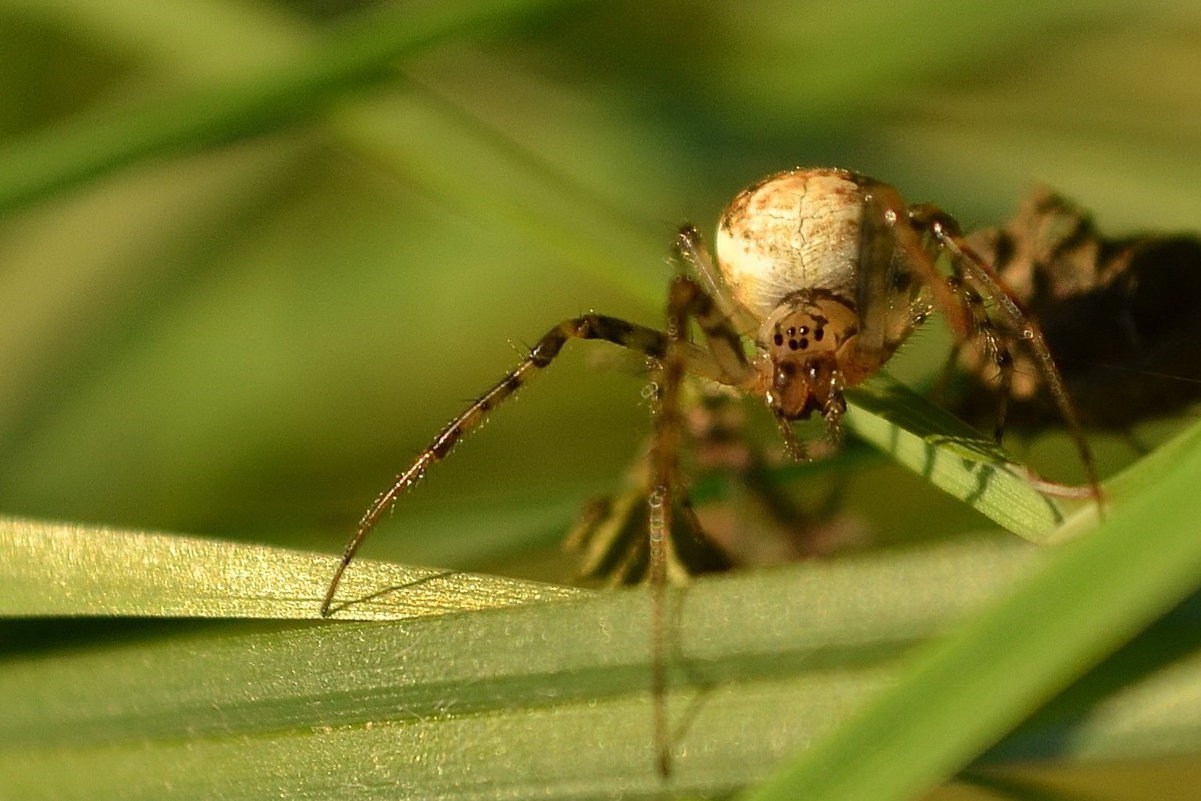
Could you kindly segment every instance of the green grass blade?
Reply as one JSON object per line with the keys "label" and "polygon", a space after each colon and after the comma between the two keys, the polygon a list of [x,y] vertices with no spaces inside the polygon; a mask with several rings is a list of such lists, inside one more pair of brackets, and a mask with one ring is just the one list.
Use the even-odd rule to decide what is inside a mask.
{"label": "green grass blade", "polygon": [[[319,606],[337,561],[335,557],[216,540],[0,518],[0,617],[107,615],[111,616],[306,619],[319,618]],[[487,608],[572,597],[579,590],[502,578],[357,560],[346,573],[333,614],[342,619],[391,619]]]}
{"label": "green grass blade", "polygon": [[1201,474],[1201,426],[1194,426],[1177,445],[1178,461],[1140,494],[1108,509],[1104,524],[1088,536],[1057,551],[1050,564],[944,642],[935,643],[916,658],[901,681],[826,740],[749,797],[759,801],[803,796],[811,801],[907,798],[958,770],[1079,675],[1197,587],[1201,570],[1201,539],[1197,535],[1196,477]]}
{"label": "green grass blade", "polygon": [[310,117],[350,90],[388,77],[393,60],[466,31],[545,11],[564,5],[563,0],[508,0],[486,3],[469,1],[384,4],[360,15],[303,54],[227,81],[136,107],[112,111],[99,118],[84,118],[0,147],[0,210],[9,210],[73,185],[153,156],[161,156],[258,133]]}
{"label": "green grass blade", "polygon": [[[315,798],[569,798],[656,795],[662,787],[654,769],[649,686],[651,614],[645,589],[589,595],[579,600],[384,623],[334,624],[266,634],[231,636],[227,630],[140,643],[9,657],[0,667],[0,771],[14,796],[154,798],[171,787],[177,796],[252,798],[292,793]],[[678,595],[678,646],[688,665],[674,676],[673,718],[695,715],[679,748],[677,789],[725,792],[760,777],[784,753],[830,727],[887,681],[904,651],[997,594],[1042,555],[1012,540],[991,540],[702,581]],[[911,592],[915,580],[930,591]]]}
{"label": "green grass blade", "polygon": [[[136,642],[9,656],[0,666],[0,774],[7,780],[0,797],[121,798],[189,797],[430,798],[454,799],[660,797],[667,788],[655,773],[651,730],[649,597],[644,589],[584,595],[573,600],[389,622],[335,624],[248,636],[221,629]],[[761,779],[783,755],[816,743],[896,681],[912,648],[990,603],[1047,562],[1048,554],[1011,539],[965,541],[699,581],[674,596],[676,656],[670,700],[672,719],[681,729],[671,793],[724,794]],[[1066,733],[1056,720],[1023,733],[1030,740],[1080,744],[1089,757],[1129,754],[1134,742],[1151,754],[1196,746],[1201,739],[1201,705],[1176,704],[1201,686],[1201,658],[1193,657],[1100,702],[1098,711],[1075,709],[1078,724]],[[282,614],[291,614],[286,601],[274,600]]]}
{"label": "green grass blade", "polygon": [[[1069,503],[1041,492],[1032,482],[1030,471],[1013,461],[999,445],[981,437],[978,431],[884,373],[877,373],[866,385],[847,394],[852,403],[846,418],[847,425],[856,435],[888,454],[892,459],[954,497],[964,501],[1011,532],[1035,542],[1045,542],[1059,535],[1072,510],[1093,504]],[[1072,522],[1075,531],[1094,516],[1087,511]]]}

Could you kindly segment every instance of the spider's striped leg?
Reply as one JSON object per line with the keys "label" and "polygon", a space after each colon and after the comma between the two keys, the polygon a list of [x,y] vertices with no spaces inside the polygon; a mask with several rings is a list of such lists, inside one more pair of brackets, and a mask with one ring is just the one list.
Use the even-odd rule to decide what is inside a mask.
{"label": "spider's striped leg", "polygon": [[723,383],[741,385],[754,379],[755,370],[747,361],[740,336],[713,298],[687,276],[677,276],[670,284],[667,313],[667,343],[660,373],[659,401],[652,437],[651,457],[651,490],[649,500],[649,554],[648,579],[651,585],[652,607],[652,691],[654,711],[654,732],[658,753],[657,765],[660,775],[667,778],[671,771],[671,733],[668,726],[666,702],[667,678],[665,629],[666,586],[670,567],[673,575],[681,571],[671,538],[672,513],[675,508],[688,508],[678,474],[678,457],[684,426],[680,397],[681,383],[688,368],[688,325],[694,319],[706,337],[709,352],[723,368]]}
{"label": "spider's striped leg", "polygon": [[[419,480],[430,466],[446,457],[462,437],[483,423],[489,413],[523,386],[537,373],[549,366],[569,339],[591,339],[604,340],[641,353],[655,359],[664,359],[668,349],[668,336],[662,332],[613,317],[595,314],[587,314],[561,322],[544,334],[521,363],[444,427],[433,440],[376,500],[361,519],[355,533],[348,543],[322,602],[321,615],[329,614],[341,578],[363,541],[384,514],[406,490]],[[722,369],[701,349],[689,345],[682,352],[682,362],[690,369],[704,375],[718,376]]]}
{"label": "spider's striped leg", "polygon": [[[928,232],[938,246],[949,254],[954,272],[994,305],[988,317],[999,320],[999,327],[1017,342],[1025,343],[1075,444],[1090,487],[1099,505],[1101,500],[1100,482],[1092,454],[1067,391],[1065,383],[1039,325],[1025,312],[994,270],[966,244],[954,220],[937,208],[927,205],[911,207],[909,214],[911,223],[920,231]],[[1008,369],[1012,375],[1012,364]]]}
{"label": "spider's striped leg", "polygon": [[678,455],[685,426],[681,398],[681,383],[686,372],[700,372],[692,366],[693,352],[699,349],[687,340],[689,323],[695,319],[706,339],[708,353],[719,370],[718,382],[733,386],[744,386],[756,379],[756,371],[747,360],[740,336],[713,298],[693,280],[685,276],[678,276],[671,282],[668,300],[666,346],[661,363],[658,401],[650,455],[652,516],[661,515],[660,530],[656,532],[656,521],[652,519],[648,579],[653,583],[662,583],[670,577],[681,578],[688,574],[686,568],[680,564],[668,534],[673,500],[676,508],[689,509],[678,481]]}

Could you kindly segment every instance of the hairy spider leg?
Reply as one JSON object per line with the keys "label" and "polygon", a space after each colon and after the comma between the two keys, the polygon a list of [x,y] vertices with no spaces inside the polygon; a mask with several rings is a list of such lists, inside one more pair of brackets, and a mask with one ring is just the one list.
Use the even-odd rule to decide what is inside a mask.
{"label": "hairy spider leg", "polygon": [[[856,348],[863,358],[873,364],[883,363],[910,332],[908,302],[898,307],[898,295],[913,291],[915,283],[906,263],[914,259],[902,248],[898,249],[896,205],[902,201],[895,192],[889,193],[886,187],[875,187],[865,195],[859,231],[859,267],[857,271],[856,310],[860,325],[856,337]],[[892,329],[899,323],[899,329]]]}
{"label": "hairy spider leg", "polygon": [[[344,573],[364,540],[385,513],[405,491],[418,481],[433,464],[444,459],[463,436],[480,425],[491,411],[526,384],[534,375],[551,364],[569,339],[595,339],[607,341],[638,352],[654,359],[663,359],[668,349],[668,337],[662,332],[613,317],[591,313],[563,321],[544,334],[523,361],[443,428],[433,440],[375,501],[362,518],[347,545],[321,605],[321,616],[329,616],[336,592]],[[708,353],[687,342],[685,347],[677,349],[688,369],[699,374],[719,379],[725,374]]]}
{"label": "hairy spider leg", "polygon": [[[888,331],[887,327],[897,314],[906,314],[910,320],[921,321],[930,308],[914,295],[909,308],[890,309],[897,290],[908,290],[908,285],[915,276],[920,287],[928,290],[933,299],[933,306],[945,316],[952,331],[959,339],[970,338],[970,317],[938,269],[936,260],[923,240],[922,231],[913,225],[909,208],[895,188],[872,180],[867,186],[861,228],[861,249],[865,248],[876,269],[861,269],[858,313],[865,329],[861,333],[860,349],[894,349],[911,330]],[[881,268],[888,243],[896,247],[889,262]],[[874,330],[878,322],[885,330]]]}
{"label": "hairy spider leg", "polygon": [[[979,288],[995,306],[995,313],[1001,317],[1002,328],[1008,331],[1017,340],[1025,343],[1033,357],[1061,416],[1066,423],[1085,471],[1087,481],[1097,502],[1101,501],[1100,481],[1092,454],[1067,391],[1064,381],[1039,325],[1021,306],[996,273],[964,240],[954,219],[934,206],[927,204],[910,208],[910,219],[915,229],[928,232],[940,248],[950,254],[952,267],[965,282]],[[1008,368],[1011,383],[1012,367],[1011,363]]]}
{"label": "hairy spider leg", "polygon": [[705,337],[711,354],[726,370],[725,383],[749,384],[755,380],[756,372],[746,358],[741,336],[733,327],[717,301],[691,278],[682,275],[674,278],[669,288],[667,310],[667,345],[660,372],[659,401],[652,433],[648,579],[651,586],[652,614],[652,676],[653,724],[659,774],[665,778],[671,774],[671,736],[666,706],[667,676],[665,629],[666,590],[669,564],[678,566],[678,558],[672,553],[671,522],[677,494],[683,499],[687,497],[678,476],[678,455],[685,424],[681,413],[680,390],[684,375],[688,370],[688,323],[695,320]]}
{"label": "hairy spider leg", "polygon": [[[998,371],[994,425],[994,438],[998,443],[1002,441],[1013,380],[1014,362],[1012,353],[1004,338],[999,335],[996,323],[989,314],[984,297],[970,274],[965,271],[962,260],[949,251],[952,274],[944,279],[968,319],[968,337],[958,340],[952,347],[938,384],[937,392],[943,393],[957,360],[962,341],[973,337],[980,341],[983,354],[992,359]],[[930,221],[938,221],[941,228],[946,229],[955,225],[954,221],[938,208],[928,204],[918,204],[907,209],[908,219],[923,231],[929,231]],[[931,230],[930,246],[935,249],[930,255],[930,259],[937,259],[938,252],[945,248],[941,241]],[[986,286],[985,291],[992,293]]]}

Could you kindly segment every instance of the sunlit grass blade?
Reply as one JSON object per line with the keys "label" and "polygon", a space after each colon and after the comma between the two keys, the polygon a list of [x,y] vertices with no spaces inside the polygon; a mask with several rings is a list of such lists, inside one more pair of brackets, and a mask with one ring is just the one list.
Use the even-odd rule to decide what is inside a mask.
{"label": "sunlit grass blade", "polygon": [[[308,619],[319,617],[318,609],[338,559],[334,557],[247,544],[163,534],[134,532],[6,518],[0,521],[0,616],[19,617],[100,615],[134,617],[178,617]],[[581,591],[550,585],[425,568],[415,568],[361,560],[347,572],[334,607],[334,617],[349,619],[391,619],[503,606],[571,597]]]}
{"label": "sunlit grass blade", "polygon": [[[594,594],[566,601],[389,622],[338,624],[248,636],[218,629],[129,644],[37,652],[0,662],[0,772],[12,797],[157,797],[169,790],[177,797],[443,798],[454,799],[642,797],[727,793],[762,779],[783,755],[812,747],[898,679],[913,648],[995,600],[1047,562],[1048,554],[1011,538],[959,542],[700,581],[673,596],[671,716],[680,732],[670,785],[655,773],[650,719],[650,596],[644,589]],[[1024,733],[1027,742],[1052,743],[1062,756],[1080,742],[1092,758],[1132,753],[1132,742],[1148,753],[1171,753],[1201,739],[1201,707],[1168,703],[1201,686],[1201,659],[1182,660],[1099,703],[1100,714],[1079,707],[1067,732],[1059,719]],[[1131,708],[1160,710],[1134,719],[1124,716]]]}
{"label": "sunlit grass blade", "polygon": [[885,452],[889,457],[940,489],[961,500],[1015,534],[1035,542],[1045,542],[1058,532],[1072,511],[1085,506],[1049,496],[1031,481],[1031,473],[1011,459],[1002,448],[956,417],[885,374],[877,373],[868,383],[848,393],[851,406],[846,418],[847,425],[857,436]]}
{"label": "sunlit grass blade", "polygon": [[[650,725],[650,596],[643,589],[591,595],[579,600],[388,623],[326,625],[279,633],[233,636],[227,630],[114,647],[99,646],[10,659],[0,665],[0,769],[13,793],[34,790],[55,797],[151,797],[164,790],[239,799],[296,792],[307,797],[414,798],[596,797],[616,794],[651,795],[660,791]],[[673,678],[672,711],[677,722],[695,714],[678,749],[677,789],[732,790],[762,775],[780,756],[831,726],[884,683],[907,648],[999,593],[1041,554],[1013,540],[990,540],[699,582],[677,596],[681,666]],[[913,593],[914,581],[929,589]]]}
{"label": "sunlit grass blade", "polygon": [[956,772],[1083,672],[1196,589],[1201,579],[1201,539],[1197,535],[1198,504],[1195,478],[1201,474],[1201,426],[1193,426],[1175,445],[1177,458],[1170,471],[1163,472],[1139,494],[1109,508],[1105,522],[1087,536],[1054,552],[1049,564],[946,640],[934,643],[914,658],[900,681],[751,797],[759,801],[803,797],[810,800],[905,799]]}

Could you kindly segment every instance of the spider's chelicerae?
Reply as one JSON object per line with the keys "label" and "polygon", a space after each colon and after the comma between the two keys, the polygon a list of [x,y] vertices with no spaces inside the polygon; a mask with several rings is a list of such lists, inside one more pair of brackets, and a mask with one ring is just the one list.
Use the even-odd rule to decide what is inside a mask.
{"label": "spider's chelicerae", "polygon": [[[541,337],[521,363],[447,425],[364,514],[331,580],[320,611],[328,616],[340,581],[363,540],[394,501],[494,409],[553,361],[569,339],[602,339],[643,354],[658,366],[658,405],[646,475],[649,541],[642,545],[651,584],[662,585],[676,554],[670,534],[672,514],[691,514],[677,476],[677,451],[681,437],[680,384],[686,372],[763,399],[792,455],[806,459],[806,448],[794,434],[791,423],[818,414],[825,420],[827,438],[837,443],[845,407],[844,393],[880,368],[933,309],[943,312],[960,343],[977,348],[996,367],[999,433],[1013,379],[1015,350],[1035,366],[1049,396],[1072,432],[1095,493],[1098,480],[1059,371],[1041,332],[987,264],[967,246],[952,218],[932,205],[907,206],[893,187],[853,172],[834,169],[799,169],[771,175],[739,193],[720,216],[714,258],[693,226],[682,226],[675,241],[676,257],[695,273],[677,276],[670,284],[665,331],[594,313],[562,321]],[[694,321],[704,335],[704,345],[690,341],[689,330]],[[945,254],[949,273],[939,271],[939,254]]]}

